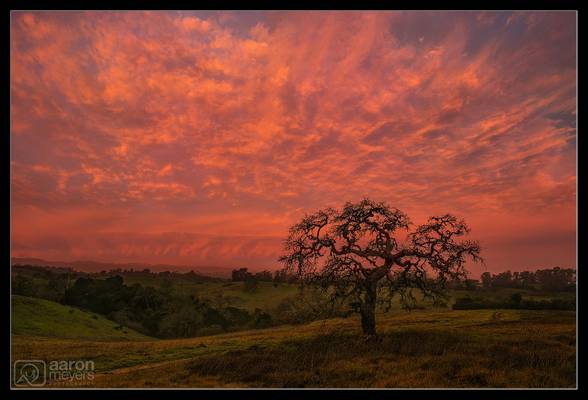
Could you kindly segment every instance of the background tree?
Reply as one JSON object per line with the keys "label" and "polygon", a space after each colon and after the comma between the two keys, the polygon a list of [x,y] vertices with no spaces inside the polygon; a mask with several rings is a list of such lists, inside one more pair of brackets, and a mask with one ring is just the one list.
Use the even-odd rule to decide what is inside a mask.
{"label": "background tree", "polygon": [[562,291],[568,288],[575,288],[576,269],[555,267],[551,269],[540,269],[535,272],[536,279],[544,291]]}
{"label": "background tree", "polygon": [[414,307],[416,302],[412,289],[418,289],[425,297],[437,300],[445,297],[445,283],[452,279],[466,279],[464,265],[467,255],[475,261],[481,261],[479,244],[473,241],[459,241],[455,239],[467,233],[469,229],[465,222],[449,214],[430,218],[427,223],[419,226],[401,242],[398,236],[402,230],[408,231],[410,222],[406,214],[383,203],[378,203],[366,199],[357,203],[346,203],[342,210],[328,208],[304,217],[301,222],[291,227],[288,237],[285,242],[285,255],[279,258],[287,272],[296,274],[303,283],[317,284],[328,291],[333,299],[352,297],[361,315],[362,330],[368,338],[376,335],[375,309],[378,301],[390,306],[393,295],[399,294],[402,305],[407,308]]}
{"label": "background tree", "polygon": [[241,269],[232,270],[232,281],[244,281],[248,279],[252,274],[248,272],[248,268],[239,268]]}
{"label": "background tree", "polygon": [[527,271],[523,271],[518,274],[521,286],[521,287],[526,289],[529,288],[533,288],[533,286],[536,282],[535,275],[533,272]]}
{"label": "background tree", "polygon": [[508,271],[502,272],[492,276],[492,285],[495,287],[507,288],[508,287],[514,287],[513,276],[510,270],[506,270]]}
{"label": "background tree", "polygon": [[255,277],[257,281],[267,282],[271,282],[273,280],[273,276],[271,272],[272,271],[265,270],[264,271],[258,272],[254,274],[254,278]]}
{"label": "background tree", "polygon": [[481,275],[481,279],[482,285],[485,289],[488,289],[492,287],[493,280],[491,275],[490,272],[485,272]]}
{"label": "background tree", "polygon": [[464,286],[465,290],[471,291],[475,291],[478,287],[478,280],[472,279],[466,279],[465,283],[464,281]]}
{"label": "background tree", "polygon": [[245,280],[243,286],[243,290],[246,292],[256,292],[258,288],[258,282],[257,278],[252,275],[249,275]]}

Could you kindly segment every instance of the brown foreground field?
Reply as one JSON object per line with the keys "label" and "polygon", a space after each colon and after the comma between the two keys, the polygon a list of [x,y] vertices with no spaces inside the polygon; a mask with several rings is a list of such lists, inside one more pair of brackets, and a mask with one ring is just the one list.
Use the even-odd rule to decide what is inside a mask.
{"label": "brown foreground field", "polygon": [[50,381],[46,386],[127,387],[375,387],[401,388],[422,387],[508,387],[571,388],[576,386],[576,312],[513,310],[421,310],[410,312],[397,312],[378,316],[378,327],[381,339],[377,342],[364,342],[361,337],[357,318],[333,319],[296,326],[288,326],[180,340],[155,340],[105,341],[62,339],[20,335],[12,335],[12,359],[65,360],[92,360],[95,364],[95,376],[80,383]]}

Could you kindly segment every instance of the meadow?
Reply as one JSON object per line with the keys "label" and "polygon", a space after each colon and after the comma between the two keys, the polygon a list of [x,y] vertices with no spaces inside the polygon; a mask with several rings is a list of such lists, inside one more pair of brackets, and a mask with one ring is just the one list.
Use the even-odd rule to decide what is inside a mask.
{"label": "meadow", "polygon": [[[282,301],[297,294],[299,289],[297,285],[287,284],[283,283],[279,284],[275,284],[271,282],[258,282],[256,290],[252,291],[244,290],[244,282],[233,282],[225,280],[197,281],[193,282],[178,279],[173,281],[173,289],[174,293],[185,296],[192,295],[199,296],[220,302],[224,302],[232,306],[238,307],[249,311],[253,311],[257,308],[262,309],[267,309],[278,304]],[[136,283],[146,286],[160,288],[162,284],[162,280],[151,277],[143,277],[125,276],[124,279],[125,284],[132,285]]]}
{"label": "meadow", "polygon": [[[20,334],[12,336],[12,359],[51,359],[94,360],[96,367],[95,379],[81,383],[90,387],[395,387],[575,387],[575,349],[576,341],[575,312],[512,310],[418,310],[378,315],[380,341],[368,342],[362,340],[357,317],[330,319],[297,326],[284,326],[188,339],[131,341],[52,338]],[[49,386],[68,386],[68,382],[50,382]]]}
{"label": "meadow", "polygon": [[[17,269],[13,286],[45,298],[12,294],[12,360],[86,360],[95,363],[93,379],[75,380],[49,379],[46,386],[53,387],[287,387],[292,388],[315,387],[449,388],[453,387],[530,388],[570,388],[576,386],[576,311],[517,309],[452,309],[456,301],[465,297],[477,303],[510,305],[514,297],[524,304],[553,301],[575,302],[575,291],[547,291],[538,286],[525,288],[451,289],[446,304],[433,305],[419,296],[416,310],[405,311],[397,300],[388,312],[379,307],[377,314],[378,340],[366,340],[361,331],[358,315],[353,313],[326,314],[320,309],[324,298],[290,283],[258,281],[253,289],[245,282],[185,275],[122,273],[123,283],[108,276],[96,277],[81,286],[68,284],[70,288],[87,287],[96,289],[90,297],[109,295],[88,305],[96,308],[114,300],[108,296],[117,293],[131,297],[126,304],[167,298],[170,313],[177,307],[208,305],[195,314],[178,314],[177,327],[189,323],[182,318],[197,318],[191,322],[198,324],[200,317],[235,308],[254,318],[240,325],[193,330],[187,338],[147,335],[140,323],[134,322],[135,329],[116,318],[118,312],[106,314],[66,304],[72,290],[63,288],[68,276],[44,270]],[[254,315],[268,315],[267,324],[256,325]],[[112,286],[99,286],[100,281]]]}
{"label": "meadow", "polygon": [[122,340],[133,340],[145,339],[149,338],[127,327],[122,326],[98,314],[85,311],[80,309],[41,299],[21,296],[12,295],[12,317],[11,322],[12,332],[17,335],[22,335],[30,337],[51,337],[75,339]]}
{"label": "meadow", "polygon": [[[69,360],[92,360],[96,367],[94,379],[82,382],[50,381],[47,386],[130,387],[392,387],[575,387],[576,318],[574,311],[532,310],[452,310],[448,308],[433,308],[423,303],[422,309],[405,311],[396,306],[389,313],[378,313],[379,341],[366,342],[362,337],[357,316],[334,318],[295,325],[282,325],[266,329],[249,330],[185,339],[161,339],[151,338],[96,314],[45,300],[13,295],[12,324],[12,359]],[[262,282],[257,291],[250,293],[241,290],[242,282],[210,282],[195,285],[201,294],[204,290],[211,296],[221,293],[236,303],[270,308],[276,301],[274,290],[294,295],[298,289],[293,285],[274,285]],[[511,295],[511,290],[503,289],[477,295],[502,300]],[[451,299],[464,295],[466,291],[453,291]]]}

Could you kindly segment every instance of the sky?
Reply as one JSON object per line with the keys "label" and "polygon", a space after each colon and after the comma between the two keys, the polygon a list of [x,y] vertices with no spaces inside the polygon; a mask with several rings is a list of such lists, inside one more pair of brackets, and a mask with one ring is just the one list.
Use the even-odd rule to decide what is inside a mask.
{"label": "sky", "polygon": [[469,238],[479,240],[486,266],[472,265],[473,273],[576,265],[576,16],[574,12],[179,12],[12,12],[11,17],[11,256],[68,261],[138,262],[276,269],[288,228],[307,213],[367,197],[403,210],[417,226],[433,215],[451,213],[466,220],[472,229]]}

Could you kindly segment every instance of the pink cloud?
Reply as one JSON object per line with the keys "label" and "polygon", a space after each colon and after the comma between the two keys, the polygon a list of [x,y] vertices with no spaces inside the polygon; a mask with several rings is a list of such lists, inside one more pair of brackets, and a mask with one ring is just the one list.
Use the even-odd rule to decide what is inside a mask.
{"label": "pink cloud", "polygon": [[[214,264],[274,262],[287,227],[306,211],[368,196],[387,201],[421,219],[430,214],[452,212],[472,221],[473,235],[488,242],[489,268],[539,263],[545,252],[573,265],[576,197],[575,148],[575,13],[502,13],[278,12],[256,13],[97,12],[83,13],[12,13],[11,59],[12,121],[12,207],[14,251],[64,258],[136,258],[183,262],[192,259]],[[503,245],[538,233],[524,228],[537,222],[539,231],[554,238],[554,248],[527,245],[522,253]],[[193,245],[175,243],[167,231],[199,238]],[[111,232],[121,242],[115,245],[98,238]],[[250,244],[245,237],[262,235],[273,239]],[[504,242],[490,236],[488,226],[503,234]]]}

